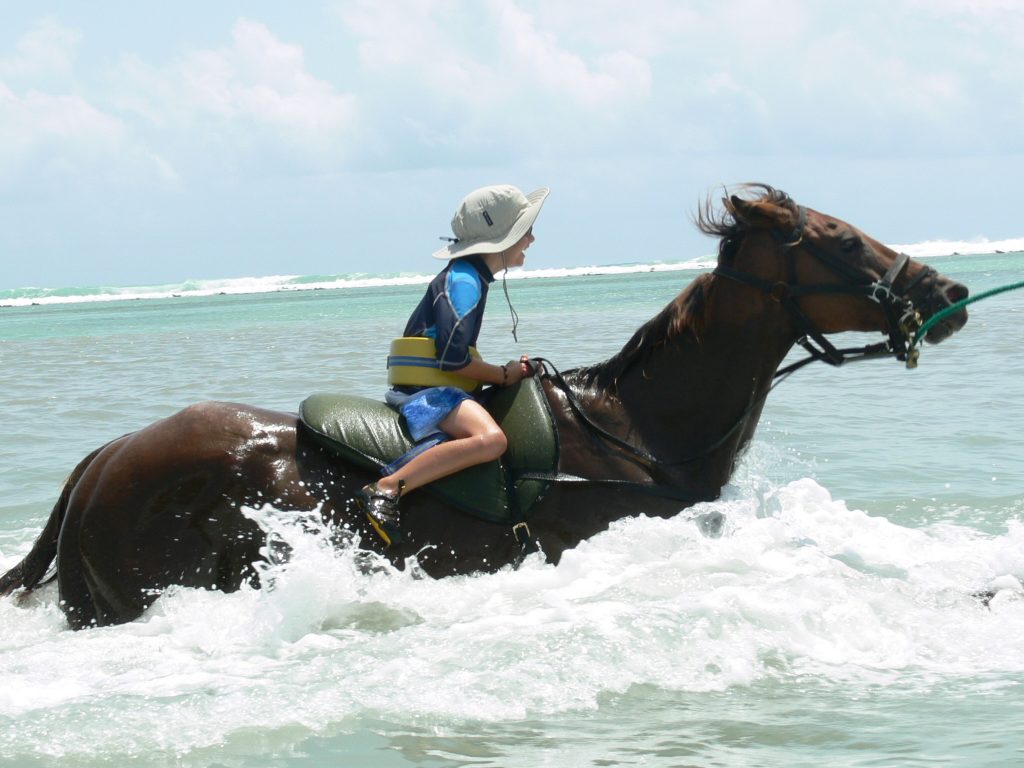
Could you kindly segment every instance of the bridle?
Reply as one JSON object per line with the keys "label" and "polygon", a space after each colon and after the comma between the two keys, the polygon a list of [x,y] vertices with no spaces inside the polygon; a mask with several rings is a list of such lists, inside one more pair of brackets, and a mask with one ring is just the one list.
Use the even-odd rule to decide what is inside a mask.
{"label": "bridle", "polygon": [[[914,368],[919,352],[911,343],[915,333],[924,321],[909,297],[910,292],[919,282],[938,273],[927,265],[905,285],[901,294],[894,292],[894,284],[909,263],[909,256],[902,252],[881,278],[876,278],[847,263],[804,237],[807,215],[806,207],[798,206],[798,222],[792,231],[773,233],[784,253],[787,263],[788,282],[774,282],[721,265],[717,266],[712,273],[762,290],[788,310],[797,326],[800,335],[796,342],[810,354],[808,358],[778,370],[774,376],[781,377],[817,359],[837,367],[854,360],[893,356]],[[840,349],[834,346],[807,316],[797,300],[805,296],[822,294],[863,296],[878,304],[885,313],[888,341],[857,347]],[[836,284],[797,284],[796,279],[796,253],[801,249],[847,280]]]}
{"label": "bridle", "polygon": [[[572,412],[594,434],[617,446],[652,472],[676,468],[702,460],[724,445],[742,428],[750,414],[785,377],[809,363],[820,360],[834,366],[857,360],[894,356],[914,368],[919,351],[912,344],[913,335],[923,325],[923,318],[908,296],[911,290],[925,279],[934,279],[939,273],[927,266],[905,284],[902,293],[894,292],[894,286],[911,258],[902,252],[880,279],[856,268],[804,238],[808,211],[802,206],[798,206],[798,221],[792,232],[773,232],[786,258],[788,282],[774,282],[721,265],[715,268],[712,274],[761,289],[788,310],[797,325],[800,335],[797,341],[809,354],[807,358],[777,370],[774,376],[775,383],[752,401],[732,426],[713,442],[687,458],[668,461],[661,459],[617,436],[593,421],[561,373],[545,358],[532,359],[550,369],[545,376],[563,393]],[[878,304],[885,313],[888,341],[852,348],[836,348],[799,306],[798,298],[811,295],[840,295],[863,296]],[[553,482],[586,482],[633,489],[690,503],[706,499],[661,483],[648,484],[624,480],[597,480],[559,473],[553,474],[526,473],[525,477]],[[808,253],[843,278],[845,282],[830,284],[798,284],[796,276],[796,253],[800,250]]]}

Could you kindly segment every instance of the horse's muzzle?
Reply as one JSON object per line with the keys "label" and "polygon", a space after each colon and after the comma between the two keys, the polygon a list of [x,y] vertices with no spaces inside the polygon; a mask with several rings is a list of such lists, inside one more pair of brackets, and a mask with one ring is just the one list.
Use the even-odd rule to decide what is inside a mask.
{"label": "horse's muzzle", "polygon": [[[935,282],[929,294],[921,303],[924,308],[923,314],[926,319],[968,297],[970,291],[964,285],[944,277],[940,277]],[[932,327],[925,336],[925,340],[930,343],[936,344],[944,340],[962,328],[967,322],[968,314],[966,309],[962,309],[945,318]]]}

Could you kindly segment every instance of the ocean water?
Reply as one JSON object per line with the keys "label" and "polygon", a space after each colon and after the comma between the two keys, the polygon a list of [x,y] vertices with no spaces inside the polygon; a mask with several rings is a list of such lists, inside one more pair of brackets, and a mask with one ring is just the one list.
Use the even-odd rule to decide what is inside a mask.
{"label": "ocean water", "polygon": [[[348,551],[331,548],[328,534],[266,508],[256,514],[295,549],[289,564],[268,569],[275,588],[232,593],[172,589],[135,623],[76,632],[67,630],[52,587],[22,603],[0,598],[0,766],[936,766],[1013,766],[1024,760],[1024,293],[1016,291],[976,303],[966,329],[938,347],[926,347],[916,371],[893,361],[869,361],[837,369],[813,365],[785,381],[769,398],[757,436],[722,499],[669,519],[627,518],[568,554],[557,568],[531,558],[519,571],[433,581],[384,568],[367,575]],[[289,277],[129,289],[19,290],[0,299],[0,569],[15,565],[34,541],[68,472],[90,449],[194,402],[215,397],[293,411],[308,393],[327,389],[381,395],[384,351],[422,291],[423,275]],[[705,266],[696,262],[534,273],[507,286],[520,317],[517,345],[499,283],[492,292],[480,349],[491,359],[543,354],[562,369],[608,357]],[[979,291],[1024,279],[1024,253],[963,253],[930,259],[934,267]],[[997,592],[987,608],[971,596],[982,589]]]}

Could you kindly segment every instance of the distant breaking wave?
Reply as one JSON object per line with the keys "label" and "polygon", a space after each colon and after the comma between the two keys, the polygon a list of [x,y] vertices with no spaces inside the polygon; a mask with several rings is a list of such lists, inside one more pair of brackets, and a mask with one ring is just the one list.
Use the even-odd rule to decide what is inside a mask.
{"label": "distant breaking wave", "polygon": [[[387,275],[374,275],[362,273],[350,273],[337,275],[288,276],[284,275],[206,280],[191,280],[178,284],[163,284],[154,286],[50,288],[26,288],[0,291],[0,307],[7,307],[195,297],[332,289],[352,289],[387,286],[426,284],[433,278],[433,274],[402,273]],[[508,272],[508,279],[525,279],[708,269],[714,265],[714,259],[707,257],[683,262],[678,262],[519,270]]]}
{"label": "distant breaking wave", "polygon": [[912,244],[894,244],[889,246],[894,250],[906,253],[914,258],[930,257],[952,255],[971,255],[1020,252],[1024,250],[1024,238],[1018,238],[993,241],[983,238],[978,238],[970,241],[954,241],[944,240],[928,241]]}
{"label": "distant breaking wave", "polygon": [[[181,283],[146,286],[107,286],[93,287],[0,289],[0,307],[161,299],[332,289],[353,289],[374,287],[425,284],[433,278],[433,274],[411,273],[378,274],[348,273],[338,275],[274,276],[200,280],[189,280]],[[580,267],[518,270],[508,273],[508,279],[535,279],[711,269],[716,262],[712,255],[691,260]],[[1024,251],[1024,238],[995,241],[980,238],[972,241],[927,241],[915,244],[891,245],[893,249],[917,258],[951,255],[972,255]]]}

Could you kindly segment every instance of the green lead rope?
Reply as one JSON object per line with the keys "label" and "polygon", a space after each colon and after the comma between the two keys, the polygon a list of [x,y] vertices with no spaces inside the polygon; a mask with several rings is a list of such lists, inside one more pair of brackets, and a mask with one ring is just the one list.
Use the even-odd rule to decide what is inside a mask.
{"label": "green lead rope", "polygon": [[995,288],[957,302],[935,314],[926,321],[922,325],[916,332],[910,347],[911,350],[921,342],[932,327],[947,317],[958,312],[970,304],[1001,293],[1024,288],[1024,281]]}

